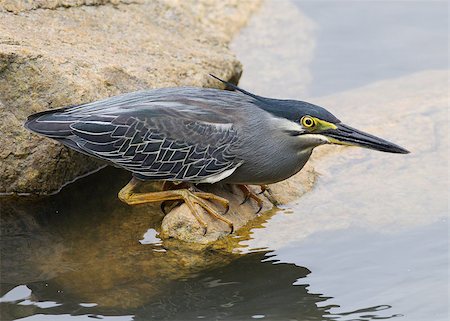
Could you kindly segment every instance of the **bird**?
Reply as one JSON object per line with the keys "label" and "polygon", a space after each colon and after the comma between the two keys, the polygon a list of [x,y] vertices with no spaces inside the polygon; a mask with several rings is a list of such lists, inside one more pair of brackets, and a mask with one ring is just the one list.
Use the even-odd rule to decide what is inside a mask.
{"label": "bird", "polygon": [[[323,107],[299,100],[266,98],[249,92],[231,83],[210,74],[230,90],[196,87],[179,87],[151,89],[128,93],[88,103],[43,111],[30,115],[24,125],[28,130],[55,140],[72,149],[131,172],[132,180],[117,193],[120,200],[130,205],[152,202],[176,201],[185,203],[206,233],[207,227],[199,211],[203,210],[213,217],[227,224],[232,234],[234,228],[233,223],[210,202],[216,203],[228,211],[229,201],[212,193],[206,193],[195,187],[204,184],[224,183],[239,186],[246,194],[256,199],[246,186],[255,185],[266,186],[286,179],[298,173],[308,161],[314,148],[327,144],[356,146],[389,153],[408,154],[408,150],[388,141],[348,126]],[[140,186],[147,181],[163,181],[173,187],[150,193],[138,192]]]}

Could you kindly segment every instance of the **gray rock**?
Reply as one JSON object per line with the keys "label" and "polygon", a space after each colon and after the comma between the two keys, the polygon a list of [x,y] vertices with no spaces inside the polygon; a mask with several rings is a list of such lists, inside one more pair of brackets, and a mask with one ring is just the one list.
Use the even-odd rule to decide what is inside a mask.
{"label": "gray rock", "polygon": [[[228,211],[224,216],[233,223],[234,229],[240,235],[248,233],[250,228],[255,226],[248,222],[254,222],[260,215],[263,220],[265,216],[269,217],[277,211],[276,205],[285,204],[295,200],[312,189],[317,175],[311,165],[307,164],[303,170],[289,179],[275,184],[270,185],[270,189],[261,194],[261,190],[256,186],[248,186],[263,202],[263,206],[258,214],[259,205],[253,199],[249,199],[243,204],[245,198],[242,192],[235,186],[222,186],[221,184],[205,185],[201,187],[202,191],[209,192],[222,197],[228,200],[230,207]],[[207,225],[207,234],[192,214],[186,204],[182,204],[169,212],[164,218],[161,224],[161,231],[160,236],[163,240],[171,238],[191,243],[202,244],[207,244],[224,238],[229,235],[230,231],[228,225],[223,222],[213,218],[198,206],[200,216]],[[220,213],[224,209],[220,207],[216,207]]]}

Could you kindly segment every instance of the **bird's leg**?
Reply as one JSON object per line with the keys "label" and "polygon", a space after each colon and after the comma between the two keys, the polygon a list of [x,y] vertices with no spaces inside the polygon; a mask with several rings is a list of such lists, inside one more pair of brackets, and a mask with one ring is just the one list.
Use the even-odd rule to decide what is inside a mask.
{"label": "bird's leg", "polygon": [[262,194],[267,191],[269,191],[269,185],[265,184],[261,184],[263,185],[259,185],[261,190],[258,194],[258,195]]}
{"label": "bird's leg", "polygon": [[[162,190],[165,191],[177,189],[187,188],[190,186],[186,183],[182,182],[177,183],[170,181],[164,181],[162,186]],[[169,200],[161,202],[160,207],[164,215],[168,214],[167,213],[166,211],[167,203],[171,203],[168,205],[172,205],[171,209],[172,209],[180,205],[182,202],[181,200],[173,201],[167,201]]]}
{"label": "bird's leg", "polygon": [[168,181],[164,181],[162,186],[162,190],[164,191],[177,189],[181,189],[188,188],[189,186],[189,184],[184,182],[178,182]]}
{"label": "bird's leg", "polygon": [[169,181],[163,181],[162,188],[160,188],[164,191],[168,191],[166,190],[174,189],[172,188],[176,185],[173,182]]}
{"label": "bird's leg", "polygon": [[243,193],[245,197],[243,203],[242,201],[241,205],[248,201],[248,199],[252,199],[256,201],[259,207],[258,211],[255,213],[259,213],[262,210],[263,206],[263,200],[258,196],[251,190],[249,188],[247,185],[237,185],[238,187]]}
{"label": "bird's leg", "polygon": [[122,188],[118,195],[119,199],[129,205],[134,205],[152,202],[157,202],[181,200],[185,202],[191,212],[203,228],[206,235],[207,229],[207,225],[202,218],[201,215],[195,205],[198,205],[205,210],[208,214],[225,223],[229,226],[232,234],[234,228],[233,224],[231,221],[219,214],[217,210],[213,208],[207,200],[214,201],[220,204],[226,208],[225,214],[229,208],[229,201],[211,193],[190,191],[189,189],[179,189],[167,191],[143,193],[138,193],[134,191],[140,183],[137,179],[133,178],[124,188]]}

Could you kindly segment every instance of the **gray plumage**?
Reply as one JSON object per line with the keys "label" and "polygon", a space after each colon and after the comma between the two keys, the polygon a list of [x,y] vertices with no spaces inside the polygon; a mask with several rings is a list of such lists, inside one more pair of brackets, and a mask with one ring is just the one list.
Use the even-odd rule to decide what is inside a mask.
{"label": "gray plumage", "polygon": [[[82,105],[44,112],[32,115],[26,123],[26,128],[57,140],[69,147],[86,154],[105,160],[130,171],[139,179],[185,181],[197,183],[204,182],[214,182],[241,166],[251,171],[255,166],[247,158],[270,157],[264,150],[270,142],[266,139],[272,136],[265,126],[269,121],[269,114],[256,106],[254,98],[234,92],[208,89],[186,87],[184,88],[167,88],[130,93]],[[260,143],[249,145],[245,138],[249,135]],[[236,181],[248,181],[246,177],[236,177]],[[257,176],[267,176],[263,173],[253,173]],[[275,153],[272,157],[282,156]]]}
{"label": "gray plumage", "polygon": [[299,171],[307,161],[314,147],[327,142],[321,135],[298,135],[306,133],[298,123],[305,114],[339,125],[339,120],[324,108],[300,101],[271,99],[257,96],[233,86],[234,91],[188,87],[156,89],[125,94],[86,104],[42,112],[30,116],[25,125],[30,130],[54,139],[71,148],[88,155],[101,159],[132,172],[134,176],[142,180],[158,180],[181,181],[196,183],[214,183],[220,181],[239,184],[268,184],[287,178]]}

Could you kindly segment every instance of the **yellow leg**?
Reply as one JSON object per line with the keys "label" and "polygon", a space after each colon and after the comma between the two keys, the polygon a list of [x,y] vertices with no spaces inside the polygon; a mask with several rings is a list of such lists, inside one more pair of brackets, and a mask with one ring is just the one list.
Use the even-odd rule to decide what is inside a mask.
{"label": "yellow leg", "polygon": [[169,181],[164,181],[162,186],[162,190],[165,191],[169,190],[178,189],[188,188],[189,186],[189,184],[184,182],[176,183]]}
{"label": "yellow leg", "polygon": [[262,194],[267,191],[269,191],[270,193],[269,186],[270,185],[264,184],[263,185],[259,185],[261,189],[261,192],[257,194]]}
{"label": "yellow leg", "polygon": [[125,187],[121,189],[118,195],[120,200],[130,205],[134,205],[152,202],[160,202],[176,200],[183,200],[189,208],[191,212],[203,228],[206,235],[207,225],[202,218],[195,205],[196,204],[203,208],[208,214],[225,223],[229,226],[232,234],[234,228],[233,223],[229,220],[217,212],[206,200],[216,201],[226,208],[226,213],[229,207],[229,202],[225,199],[211,193],[197,192],[193,192],[187,189],[180,189],[157,192],[143,193],[137,193],[133,190],[141,183],[137,179],[133,178]]}
{"label": "yellow leg", "polygon": [[261,210],[263,206],[263,200],[259,197],[251,190],[249,188],[247,185],[237,185],[240,190],[244,193],[245,198],[243,202],[240,204],[244,204],[248,199],[252,199],[256,201],[259,207],[258,211],[255,213],[259,213]]}

